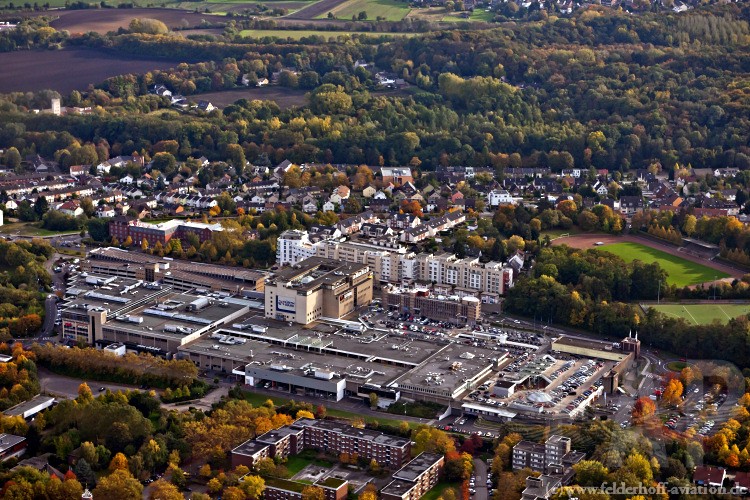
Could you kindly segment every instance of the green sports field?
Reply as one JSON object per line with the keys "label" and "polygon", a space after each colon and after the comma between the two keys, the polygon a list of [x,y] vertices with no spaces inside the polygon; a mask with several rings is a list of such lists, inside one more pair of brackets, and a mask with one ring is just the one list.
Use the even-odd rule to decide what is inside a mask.
{"label": "green sports field", "polygon": [[667,283],[681,286],[694,285],[728,277],[729,275],[709,267],[686,260],[681,258],[641,244],[629,242],[621,242],[602,246],[598,248],[614,254],[622,258],[628,263],[636,259],[646,263],[658,262],[662,268],[668,273]]}
{"label": "green sports field", "polygon": [[683,318],[688,322],[697,325],[710,324],[717,320],[721,323],[726,323],[729,319],[744,315],[750,314],[750,304],[689,304],[685,305],[677,304],[661,304],[657,305],[645,305],[669,316]]}

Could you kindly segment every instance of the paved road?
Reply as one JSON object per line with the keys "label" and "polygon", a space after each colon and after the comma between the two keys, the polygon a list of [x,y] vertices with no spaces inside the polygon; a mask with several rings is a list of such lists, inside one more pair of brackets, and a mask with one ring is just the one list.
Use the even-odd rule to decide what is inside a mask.
{"label": "paved road", "polygon": [[[63,397],[73,399],[77,397],[78,393],[78,387],[84,380],[54,374],[45,369],[40,367],[38,370],[41,389],[42,393],[48,393],[55,396]],[[139,387],[129,385],[106,382],[86,381],[95,395],[97,394],[100,387],[104,387],[112,391],[137,389]]]}
{"label": "paved road", "polygon": [[57,313],[56,302],[56,296],[50,293],[45,300],[45,317],[44,322],[42,328],[40,332],[40,337],[51,337]]}
{"label": "paved road", "polygon": [[488,500],[487,478],[487,465],[485,461],[477,458],[473,459],[474,466],[475,488],[476,492],[474,496],[474,500]]}

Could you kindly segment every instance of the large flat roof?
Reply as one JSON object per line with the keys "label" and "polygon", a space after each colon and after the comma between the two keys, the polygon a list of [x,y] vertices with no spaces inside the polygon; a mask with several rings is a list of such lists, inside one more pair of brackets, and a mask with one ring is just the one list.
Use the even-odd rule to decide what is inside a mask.
{"label": "large flat roof", "polygon": [[444,458],[443,455],[432,453],[422,453],[408,463],[393,475],[394,479],[400,479],[412,482],[416,480],[431,467]]}
{"label": "large flat roof", "polygon": [[54,402],[55,398],[50,396],[36,395],[32,399],[18,404],[4,411],[3,414],[9,416],[23,416],[26,412],[51,403]]}
{"label": "large flat roof", "polygon": [[293,266],[280,269],[272,280],[286,287],[302,291],[312,290],[321,286],[333,286],[347,278],[355,276],[368,270],[368,265],[316,257],[310,257]]}

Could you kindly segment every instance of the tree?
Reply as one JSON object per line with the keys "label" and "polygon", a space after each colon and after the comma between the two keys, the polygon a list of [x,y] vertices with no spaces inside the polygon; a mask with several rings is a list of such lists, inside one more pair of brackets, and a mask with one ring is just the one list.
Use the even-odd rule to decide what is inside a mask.
{"label": "tree", "polygon": [[693,215],[688,215],[685,219],[683,223],[683,227],[682,228],[684,233],[689,237],[695,233],[697,225],[697,218]]}
{"label": "tree", "polygon": [[184,497],[177,487],[163,479],[159,479],[151,485],[151,490],[149,494],[149,500],[183,500]]}
{"label": "tree", "polygon": [[85,459],[89,464],[95,464],[98,462],[98,458],[95,445],[91,441],[86,441],[81,444],[80,449],[80,454],[81,458]]}
{"label": "tree", "polygon": [[325,494],[322,488],[315,486],[307,486],[302,489],[301,496],[302,500],[325,500]]}
{"label": "tree", "polygon": [[514,254],[519,250],[523,251],[525,247],[525,243],[523,238],[517,235],[512,235],[507,241],[507,250],[508,254]]}
{"label": "tree", "polygon": [[638,399],[634,405],[632,412],[632,416],[635,422],[640,423],[647,421],[651,416],[655,414],[656,407],[655,403],[648,397],[645,396]]}
{"label": "tree", "polygon": [[265,489],[265,482],[263,478],[257,475],[249,475],[245,476],[240,486],[248,498],[252,500],[256,500],[260,499]]}
{"label": "tree", "polygon": [[681,398],[683,391],[683,385],[679,379],[673,378],[667,384],[665,388],[662,396],[662,400],[665,404],[672,405],[677,405],[681,402]]}
{"label": "tree", "polygon": [[307,410],[298,410],[296,413],[296,419],[304,418],[309,419],[314,419],[315,417],[313,413]]}
{"label": "tree", "polygon": [[73,471],[80,482],[88,487],[92,487],[96,485],[96,476],[91,467],[88,461],[81,457],[77,462],[73,469]]}
{"label": "tree", "polygon": [[93,394],[90,388],[86,382],[84,382],[79,385],[78,390],[78,395],[76,399],[79,403],[89,403],[93,401]]}
{"label": "tree", "polygon": [[455,442],[448,434],[441,430],[426,426],[422,426],[413,431],[412,440],[415,442],[414,451],[415,456],[423,452],[440,453],[445,454],[455,450]]}
{"label": "tree", "polygon": [[134,18],[129,24],[129,30],[133,33],[141,33],[155,35],[168,33],[169,29],[164,22],[150,18]]}
{"label": "tree", "polygon": [[146,251],[148,250],[149,246],[149,244],[147,238],[143,238],[141,244],[141,250],[145,252]]}
{"label": "tree", "polygon": [[225,489],[224,489],[223,493],[222,498],[226,500],[245,500],[246,496],[244,492],[239,488],[235,486],[231,486]]}
{"label": "tree", "polygon": [[375,410],[378,406],[379,399],[377,394],[373,392],[372,391],[369,395],[369,399],[370,407]]}
{"label": "tree", "polygon": [[600,462],[593,460],[584,460],[572,466],[575,473],[575,483],[581,486],[600,486],[603,482],[607,480],[609,473],[608,469]]}
{"label": "tree", "polygon": [[117,470],[128,470],[128,460],[123,453],[118,452],[112,459],[109,465],[109,471],[113,472]]}
{"label": "tree", "polygon": [[131,476],[129,471],[119,469],[102,478],[97,486],[92,492],[95,498],[104,498],[108,500],[141,500],[143,487],[141,483]]}
{"label": "tree", "polygon": [[20,167],[22,158],[17,148],[11,147],[4,151],[3,158],[3,164],[10,169],[16,170]]}

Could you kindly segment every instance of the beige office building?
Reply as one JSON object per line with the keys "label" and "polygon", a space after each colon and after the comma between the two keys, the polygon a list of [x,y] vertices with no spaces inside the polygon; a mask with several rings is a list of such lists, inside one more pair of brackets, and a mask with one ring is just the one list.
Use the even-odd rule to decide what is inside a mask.
{"label": "beige office building", "polygon": [[339,319],[345,316],[360,306],[369,304],[372,300],[373,292],[373,276],[368,266],[360,264],[312,257],[301,262],[294,266],[280,270],[274,278],[266,282],[265,291],[265,317],[283,321],[289,321],[301,324],[307,324],[323,317]]}

